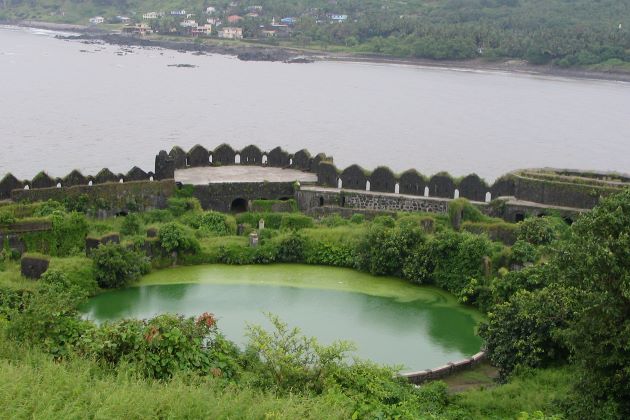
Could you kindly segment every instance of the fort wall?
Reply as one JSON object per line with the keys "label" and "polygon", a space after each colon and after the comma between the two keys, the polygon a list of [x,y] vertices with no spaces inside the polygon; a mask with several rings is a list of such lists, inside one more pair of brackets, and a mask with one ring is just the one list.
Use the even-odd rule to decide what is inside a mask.
{"label": "fort wall", "polygon": [[[420,211],[443,212],[449,200],[462,197],[477,203],[486,203],[501,198],[508,204],[493,207],[502,211],[493,214],[514,222],[529,214],[545,214],[548,209],[569,215],[595,206],[601,198],[630,186],[630,176],[567,170],[545,169],[521,170],[508,173],[490,184],[474,173],[458,179],[444,172],[428,176],[414,169],[410,169],[398,174],[384,165],[369,171],[355,164],[339,170],[333,163],[333,158],[322,153],[314,155],[304,149],[291,154],[279,147],[266,151],[252,144],[239,150],[224,143],[212,149],[197,144],[187,152],[175,145],[169,152],[162,150],[155,157],[154,173],[135,167],[124,174],[116,174],[105,168],[95,175],[84,175],[75,169],[63,178],[53,178],[43,171],[30,180],[20,180],[8,173],[0,181],[0,200],[30,201],[63,198],[77,194],[85,194],[110,201],[111,208],[125,209],[124,200],[137,194],[140,208],[161,208],[172,193],[175,170],[196,167],[235,165],[289,168],[310,172],[317,176],[316,186],[332,190],[328,199],[324,193],[318,198],[297,197],[304,211],[321,206],[319,201],[322,196],[326,205],[378,211]],[[287,198],[290,189],[287,182],[273,186],[256,182],[241,182],[195,187],[195,196],[199,198],[204,208],[229,211],[233,200],[274,199]],[[126,187],[137,182],[148,184],[156,181],[151,194]],[[124,185],[119,192],[114,192],[114,184]],[[304,200],[318,200],[308,205]]]}

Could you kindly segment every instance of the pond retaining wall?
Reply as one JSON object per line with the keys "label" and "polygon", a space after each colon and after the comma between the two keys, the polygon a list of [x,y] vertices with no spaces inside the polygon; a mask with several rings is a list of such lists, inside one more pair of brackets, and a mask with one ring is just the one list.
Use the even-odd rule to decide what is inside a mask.
{"label": "pond retaining wall", "polygon": [[481,351],[471,357],[470,358],[448,363],[442,366],[421,371],[406,373],[400,375],[406,378],[412,383],[418,385],[429,380],[433,380],[442,379],[456,373],[472,368],[485,360],[487,354],[483,351]]}

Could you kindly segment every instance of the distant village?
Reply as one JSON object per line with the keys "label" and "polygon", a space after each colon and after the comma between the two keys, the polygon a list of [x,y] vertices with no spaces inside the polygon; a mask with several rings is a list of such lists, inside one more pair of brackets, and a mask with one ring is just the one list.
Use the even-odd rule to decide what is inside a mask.
{"label": "distant village", "polygon": [[196,37],[216,37],[224,39],[241,39],[245,38],[258,39],[287,38],[291,36],[295,26],[302,19],[307,18],[319,25],[328,24],[340,24],[348,21],[348,14],[322,13],[317,9],[313,8],[301,16],[276,16],[268,15],[262,5],[252,5],[244,7],[240,7],[238,2],[231,2],[224,10],[216,6],[207,6],[205,10],[198,11],[194,10],[146,11],[132,16],[117,16],[108,18],[101,16],[96,16],[89,19],[90,25],[111,24],[123,24],[122,32],[130,35],[167,34]]}

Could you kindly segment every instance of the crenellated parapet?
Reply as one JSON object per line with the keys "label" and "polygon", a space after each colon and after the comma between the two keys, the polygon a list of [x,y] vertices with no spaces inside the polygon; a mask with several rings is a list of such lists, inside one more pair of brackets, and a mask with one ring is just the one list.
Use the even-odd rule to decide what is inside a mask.
{"label": "crenellated parapet", "polygon": [[104,168],[95,175],[84,175],[78,170],[72,170],[67,176],[54,178],[49,175],[44,171],[39,172],[35,177],[30,180],[19,180],[10,173],[6,174],[0,181],[0,200],[10,199],[12,190],[26,189],[24,190],[56,188],[63,190],[67,188],[81,186],[90,186],[111,183],[120,183],[138,181],[151,181],[155,178],[153,172],[147,172],[136,166],[135,166],[125,174],[115,174],[107,168]]}
{"label": "crenellated parapet", "polygon": [[594,207],[601,197],[617,192],[624,188],[630,187],[630,177],[618,174],[593,173],[552,169],[542,169],[520,170],[509,173],[499,178],[491,185],[474,173],[461,178],[456,178],[445,172],[441,172],[428,177],[413,169],[397,174],[387,167],[379,166],[371,172],[355,164],[338,170],[332,162],[320,162],[317,167],[317,184],[321,186],[354,190],[369,191],[451,199],[460,197],[479,202],[487,202],[500,197],[512,197],[518,200],[552,206],[586,209]]}
{"label": "crenellated parapet", "polygon": [[[493,188],[476,174],[469,175],[463,178],[455,178],[445,172],[441,172],[429,177],[422,174],[413,168],[398,174],[394,173],[390,168],[381,165],[372,171],[367,170],[355,164],[341,170],[337,169],[332,162],[322,162],[317,166],[318,185],[346,189],[412,195],[429,197],[450,198],[463,197],[473,201],[488,202],[493,195]],[[501,195],[513,195],[513,187],[511,191],[508,186],[502,184]]]}
{"label": "crenellated parapet", "polygon": [[462,197],[477,202],[487,202],[500,197],[510,197],[514,205],[527,206],[533,203],[548,207],[586,209],[594,207],[602,197],[630,187],[630,175],[544,168],[514,171],[502,176],[490,184],[474,173],[458,179],[443,171],[429,176],[412,169],[397,174],[386,166],[379,166],[371,171],[354,164],[340,170],[333,164],[333,158],[322,153],[313,156],[308,150],[304,149],[291,153],[278,146],[268,151],[251,144],[239,150],[225,143],[209,149],[199,144],[187,151],[175,145],[170,151],[161,150],[155,157],[154,172],[147,172],[135,165],[126,174],[115,173],[105,167],[95,175],[85,175],[75,169],[63,177],[54,178],[42,170],[30,180],[20,180],[10,173],[5,175],[0,181],[0,200],[11,199],[14,191],[21,197],[28,195],[23,190],[56,190],[47,194],[62,195],[72,189],[115,183],[147,181],[171,181],[174,185],[175,171],[189,168],[210,167],[233,165],[288,168],[317,174],[317,186],[361,192],[392,194],[447,199]]}
{"label": "crenellated parapet", "polygon": [[163,150],[159,152],[155,159],[155,173],[156,179],[173,179],[175,170],[197,167],[236,165],[264,166],[296,169],[306,171],[316,172],[320,162],[332,162],[332,158],[322,153],[312,156],[308,150],[302,149],[292,154],[279,147],[275,147],[269,151],[265,151],[254,145],[249,145],[239,150],[224,143],[212,149],[208,149],[201,145],[195,145],[187,152],[175,145],[169,152]]}

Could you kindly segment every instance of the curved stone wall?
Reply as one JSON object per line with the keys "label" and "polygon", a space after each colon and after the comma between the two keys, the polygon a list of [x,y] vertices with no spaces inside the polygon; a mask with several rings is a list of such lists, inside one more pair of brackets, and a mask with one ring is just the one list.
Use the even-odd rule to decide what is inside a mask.
{"label": "curved stone wall", "polygon": [[415,372],[406,373],[401,375],[406,378],[412,383],[418,385],[428,380],[432,380],[441,379],[461,371],[469,369],[475,366],[487,358],[485,352],[481,351],[469,358],[453,362],[450,362],[445,365],[431,369]]}
{"label": "curved stone wall", "polygon": [[254,145],[248,145],[240,150],[233,148],[229,145],[224,143],[213,149],[207,149],[201,145],[196,145],[187,152],[177,146],[173,147],[170,152],[160,151],[155,159],[155,179],[174,179],[174,170],[192,167],[238,165],[254,165],[296,169],[315,172],[320,162],[332,162],[332,158],[321,153],[313,157],[308,150],[304,149],[292,154],[278,147],[267,152]]}
{"label": "curved stone wall", "polygon": [[169,152],[162,150],[155,157],[155,172],[147,172],[135,166],[125,174],[115,174],[106,167],[94,176],[86,176],[76,169],[61,178],[54,178],[42,171],[31,180],[19,180],[9,172],[0,181],[0,200],[10,199],[12,189],[39,189],[57,187],[71,187],[115,182],[174,179],[175,170],[196,167],[228,165],[254,165],[296,169],[316,173],[318,186],[385,193],[396,193],[415,196],[451,199],[461,197],[478,202],[486,202],[501,197],[513,197],[519,202],[578,209],[589,209],[596,205],[600,198],[630,186],[630,176],[611,173],[597,173],[569,170],[545,169],[520,170],[509,173],[499,178],[491,185],[474,173],[461,178],[455,178],[444,171],[427,177],[412,168],[398,175],[384,165],[370,171],[354,164],[342,170],[335,166],[331,157],[322,153],[312,156],[306,148],[291,154],[278,146],[266,152],[253,144],[238,150],[225,143],[210,150],[201,145],[196,145],[187,152],[175,145]]}

